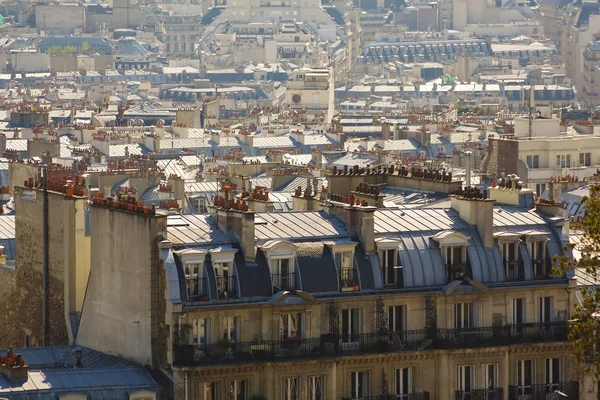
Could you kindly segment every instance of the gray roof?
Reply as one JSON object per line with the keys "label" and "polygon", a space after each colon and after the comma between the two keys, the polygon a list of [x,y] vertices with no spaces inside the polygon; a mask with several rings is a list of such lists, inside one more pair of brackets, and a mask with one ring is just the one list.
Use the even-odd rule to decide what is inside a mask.
{"label": "gray roof", "polygon": [[333,256],[329,248],[322,242],[304,242],[297,244],[296,254],[298,267],[300,272],[299,276],[302,284],[302,289],[307,292],[319,292],[338,291],[338,279],[336,270],[333,266],[335,265]]}
{"label": "gray roof", "polygon": [[226,243],[230,243],[231,239],[225,234],[218,230],[216,222],[212,217],[206,215],[194,214],[186,214],[184,215],[177,215],[169,216],[167,220],[167,231],[168,239],[175,245],[194,245]]}
{"label": "gray roof", "polygon": [[272,239],[304,239],[309,240],[315,238],[323,238],[343,236],[347,236],[348,232],[343,223],[323,211],[306,211],[304,212],[274,213],[257,213],[255,219],[255,236],[258,241],[264,241]]}

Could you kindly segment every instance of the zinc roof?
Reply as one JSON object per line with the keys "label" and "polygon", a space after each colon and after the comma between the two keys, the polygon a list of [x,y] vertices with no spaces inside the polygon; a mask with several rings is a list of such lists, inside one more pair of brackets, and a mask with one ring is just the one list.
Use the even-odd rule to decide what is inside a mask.
{"label": "zinc roof", "polygon": [[257,213],[255,219],[255,236],[257,240],[284,239],[303,239],[333,237],[349,235],[345,227],[340,221],[323,211],[305,211],[303,212],[273,213]]}

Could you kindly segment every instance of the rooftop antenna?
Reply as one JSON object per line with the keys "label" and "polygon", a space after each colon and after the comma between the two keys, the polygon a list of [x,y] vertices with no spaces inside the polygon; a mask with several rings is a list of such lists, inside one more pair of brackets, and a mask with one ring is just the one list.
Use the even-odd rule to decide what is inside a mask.
{"label": "rooftop antenna", "polygon": [[535,99],[534,101],[535,93],[535,89],[533,84],[530,85],[529,104],[529,122],[528,137],[530,138],[532,137],[533,121],[533,111],[535,104]]}

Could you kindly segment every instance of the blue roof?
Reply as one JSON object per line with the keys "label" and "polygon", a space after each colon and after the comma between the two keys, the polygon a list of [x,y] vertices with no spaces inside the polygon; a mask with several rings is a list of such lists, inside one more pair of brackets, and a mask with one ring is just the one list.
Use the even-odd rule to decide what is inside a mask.
{"label": "blue roof", "polygon": [[[127,360],[83,347],[75,346],[57,346],[53,347],[14,349],[15,353],[22,354],[29,368],[27,381],[8,381],[5,376],[0,374],[0,397],[12,400],[54,400],[59,396],[72,393],[87,395],[89,400],[105,400],[109,399],[120,400],[128,400],[130,393],[142,390],[158,392],[160,388],[158,384],[144,367]],[[75,354],[76,350],[82,350],[82,368],[75,369]],[[7,350],[1,350],[0,354],[5,354]]]}

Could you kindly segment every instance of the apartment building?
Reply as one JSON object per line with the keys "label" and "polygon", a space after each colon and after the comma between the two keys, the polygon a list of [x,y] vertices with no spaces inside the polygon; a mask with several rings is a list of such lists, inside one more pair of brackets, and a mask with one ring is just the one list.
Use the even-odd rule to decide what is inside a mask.
{"label": "apartment building", "polygon": [[590,106],[594,106],[600,103],[600,41],[595,40],[588,43],[583,54],[583,83],[582,92],[579,97],[580,97],[581,101]]}
{"label": "apartment building", "polygon": [[199,37],[201,32],[199,24],[201,18],[198,16],[170,16],[165,18],[159,25],[162,29],[163,42],[165,46],[165,53],[169,56],[187,56],[194,55]]}
{"label": "apartment building", "polygon": [[333,117],[334,109],[335,81],[333,68],[300,68],[292,72],[292,79],[286,83],[286,103],[294,110],[305,110],[310,116],[320,112],[325,114],[325,121],[330,121]]}
{"label": "apartment building", "polygon": [[[479,396],[490,399],[535,399],[557,389],[578,399],[576,370],[565,333],[574,298],[572,276],[552,277],[551,258],[560,254],[569,234],[561,219],[535,211],[532,190],[522,188],[518,179],[509,176],[485,193],[473,188],[458,189],[448,202],[422,209],[379,209],[367,202],[380,195],[377,182],[400,180],[446,192],[461,185],[442,171],[417,171],[390,165],[373,168],[330,171],[330,198],[323,203],[309,189],[293,198],[306,211],[282,213],[252,211],[247,205],[265,200],[253,194],[250,201],[236,200],[230,184],[222,184],[210,215],[165,215],[135,204],[96,196],[91,204],[91,272],[77,343],[102,351],[109,351],[155,367],[166,366],[172,370],[175,398],[211,400],[230,398],[245,399],[260,394],[269,399],[361,399],[392,393],[405,399],[465,399]],[[136,245],[115,239],[124,235],[136,239]]]}

